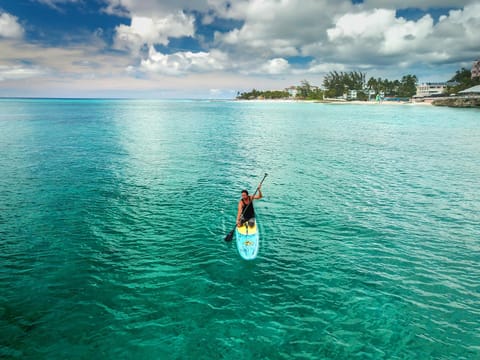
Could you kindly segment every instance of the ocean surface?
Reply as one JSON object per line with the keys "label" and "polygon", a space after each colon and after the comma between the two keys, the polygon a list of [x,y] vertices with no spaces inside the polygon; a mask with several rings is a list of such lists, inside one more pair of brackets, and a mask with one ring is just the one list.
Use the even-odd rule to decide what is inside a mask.
{"label": "ocean surface", "polygon": [[[480,359],[480,112],[476,110],[415,106],[207,101],[0,99],[0,359]],[[261,246],[257,260],[245,261],[239,257],[234,242],[226,243],[224,237],[233,228],[241,189],[254,191],[265,172],[269,174],[263,185],[264,198],[255,204],[261,233]]]}

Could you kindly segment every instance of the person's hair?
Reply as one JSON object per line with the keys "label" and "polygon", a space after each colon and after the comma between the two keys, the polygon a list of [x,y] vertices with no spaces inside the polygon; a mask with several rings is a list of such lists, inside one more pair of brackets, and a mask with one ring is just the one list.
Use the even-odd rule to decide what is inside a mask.
{"label": "person's hair", "polygon": [[249,195],[247,190],[242,190],[242,193],[244,193],[248,196]]}

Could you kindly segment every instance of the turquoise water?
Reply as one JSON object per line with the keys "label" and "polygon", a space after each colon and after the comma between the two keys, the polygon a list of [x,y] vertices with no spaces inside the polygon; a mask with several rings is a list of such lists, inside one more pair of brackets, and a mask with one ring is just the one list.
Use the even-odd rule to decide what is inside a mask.
{"label": "turquoise water", "polygon": [[[415,106],[186,101],[92,100],[0,100],[0,358],[20,359],[480,359],[480,115],[479,111]],[[269,174],[264,184],[264,198],[256,204],[261,233],[261,247],[257,259],[248,263],[239,257],[233,244],[223,240],[235,223],[237,201],[243,188],[253,191],[265,172]]]}

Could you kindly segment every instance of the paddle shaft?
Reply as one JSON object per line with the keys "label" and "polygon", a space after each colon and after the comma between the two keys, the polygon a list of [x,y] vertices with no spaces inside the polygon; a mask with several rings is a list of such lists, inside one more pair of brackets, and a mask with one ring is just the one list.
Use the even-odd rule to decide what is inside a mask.
{"label": "paddle shaft", "polygon": [[[247,209],[253,201],[259,189],[263,183],[268,174],[266,172],[263,178],[257,187],[256,190],[251,198],[251,201],[245,207],[242,212],[241,217],[242,219]],[[230,232],[225,238],[224,240],[226,241],[230,241],[231,240],[233,236],[233,232],[234,232],[237,226],[237,224],[235,224],[235,225],[231,231]]]}

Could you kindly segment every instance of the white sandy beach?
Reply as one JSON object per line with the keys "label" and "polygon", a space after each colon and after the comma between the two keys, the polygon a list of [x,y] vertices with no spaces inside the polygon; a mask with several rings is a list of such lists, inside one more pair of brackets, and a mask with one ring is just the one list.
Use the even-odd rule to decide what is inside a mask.
{"label": "white sandy beach", "polygon": [[317,100],[307,100],[285,99],[257,99],[251,100],[237,99],[236,101],[244,102],[281,103],[314,103],[327,104],[350,105],[372,105],[377,106],[390,105],[397,106],[401,105],[406,106],[432,106],[431,102],[416,102],[394,101],[380,101],[382,102],[374,101],[357,101],[359,100],[348,101],[335,99]]}

